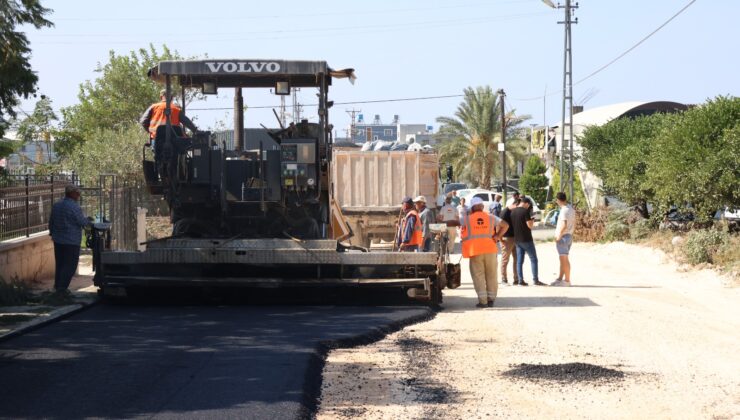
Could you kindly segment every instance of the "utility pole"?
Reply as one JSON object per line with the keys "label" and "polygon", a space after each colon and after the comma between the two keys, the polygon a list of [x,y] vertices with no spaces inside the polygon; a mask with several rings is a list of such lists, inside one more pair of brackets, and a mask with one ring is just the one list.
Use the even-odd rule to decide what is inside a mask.
{"label": "utility pole", "polygon": [[355,121],[356,121],[355,117],[359,112],[363,112],[361,110],[352,108],[351,110],[345,110],[350,116],[351,118],[350,131],[349,135],[350,141],[354,143],[355,127]]}
{"label": "utility pole", "polygon": [[[567,185],[569,186],[569,198],[572,202],[574,198],[573,184],[574,180],[573,143],[573,102],[572,79],[572,43],[571,24],[578,23],[578,19],[572,20],[572,11],[578,8],[578,3],[572,4],[571,0],[565,0],[565,6],[558,5],[557,7],[565,10],[565,20],[557,23],[564,24],[565,31],[564,46],[563,85],[562,116],[561,133],[560,168],[560,190],[564,192],[566,183],[565,164],[566,154],[568,157]],[[567,140],[566,137],[566,125],[567,127]]]}
{"label": "utility pole", "polygon": [[502,186],[503,202],[505,203],[507,199],[507,187],[506,164],[506,152],[505,148],[506,138],[505,105],[505,93],[503,89],[499,89],[497,93],[499,97],[501,112],[501,141],[498,146],[501,155],[502,173]]}

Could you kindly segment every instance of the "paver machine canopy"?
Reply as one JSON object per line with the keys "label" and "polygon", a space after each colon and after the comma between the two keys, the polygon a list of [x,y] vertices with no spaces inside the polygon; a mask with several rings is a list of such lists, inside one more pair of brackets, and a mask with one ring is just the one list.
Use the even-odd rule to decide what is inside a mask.
{"label": "paver machine canopy", "polygon": [[[323,61],[299,61],[247,59],[163,61],[149,71],[150,78],[163,84],[167,92],[167,124],[159,129],[155,141],[155,160],[143,162],[149,190],[156,194],[163,194],[170,207],[175,237],[213,237],[282,238],[290,236],[302,239],[326,238],[329,224],[328,173],[331,133],[328,117],[332,102],[328,100],[328,91],[333,78],[349,78],[352,82],[355,77],[352,69],[334,71]],[[242,89],[251,88],[272,89],[275,94],[286,95],[296,88],[316,88],[318,100],[316,124],[303,120],[274,131],[265,128],[272,140],[266,145],[264,141],[250,151],[245,148]],[[234,147],[230,148],[214,139],[209,132],[198,132],[191,138],[185,137],[170,121],[170,100],[175,82],[182,88],[183,104],[186,89],[197,89],[208,95],[227,89],[234,89]]]}

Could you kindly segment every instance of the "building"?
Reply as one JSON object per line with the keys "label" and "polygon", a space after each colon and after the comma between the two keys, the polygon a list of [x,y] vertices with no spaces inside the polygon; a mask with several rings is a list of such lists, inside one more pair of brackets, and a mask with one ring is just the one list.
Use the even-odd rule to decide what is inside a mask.
{"label": "building", "polygon": [[395,114],[391,124],[386,124],[382,123],[380,116],[376,114],[372,122],[368,123],[364,118],[364,114],[358,114],[357,122],[353,121],[348,131],[352,133],[351,138],[356,143],[363,143],[367,141],[374,141],[379,140],[393,142],[401,141],[408,143],[412,138],[416,142],[422,145],[434,145],[435,141],[432,135],[433,131],[433,127],[425,124],[401,124],[398,115]]}
{"label": "building", "polygon": [[[639,102],[634,101],[603,106],[579,112],[573,115],[573,156],[579,156],[582,150],[578,143],[577,138],[590,126],[599,126],[620,118],[631,118],[659,113],[670,113],[688,110],[689,105],[668,101]],[[602,181],[597,177],[588,171],[576,160],[575,166],[582,183],[583,189],[590,208],[596,207],[605,201],[601,191]],[[562,121],[557,124],[548,128],[549,134],[549,139],[538,144],[549,145],[550,156],[559,155],[561,150],[561,132],[560,128]],[[540,149],[540,155],[548,151]],[[564,137],[568,138],[570,134],[566,132]],[[548,159],[549,164],[555,159]],[[537,136],[532,136],[537,140]]]}
{"label": "building", "polygon": [[[54,139],[49,142],[41,141],[32,141],[22,144],[17,150],[17,152],[11,154],[0,162],[0,166],[7,170],[29,172],[33,172],[33,168],[37,165],[46,164],[56,161],[57,157],[54,147]],[[3,140],[7,140],[21,142],[17,140],[14,132],[8,132]]]}

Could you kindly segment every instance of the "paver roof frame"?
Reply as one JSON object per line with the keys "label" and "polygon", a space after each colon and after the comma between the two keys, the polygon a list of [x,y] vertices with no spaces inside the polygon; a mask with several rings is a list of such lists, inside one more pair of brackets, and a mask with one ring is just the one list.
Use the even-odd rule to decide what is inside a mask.
{"label": "paver roof frame", "polygon": [[148,71],[148,76],[153,80],[164,83],[166,76],[177,76],[181,85],[187,88],[200,88],[204,82],[214,82],[219,87],[269,88],[274,86],[277,81],[288,81],[292,87],[320,87],[322,83],[321,79],[323,74],[326,84],[330,86],[332,78],[349,78],[352,83],[355,78],[354,69],[332,70],[325,61],[278,60],[274,59],[207,59],[205,60],[191,60],[163,61]]}

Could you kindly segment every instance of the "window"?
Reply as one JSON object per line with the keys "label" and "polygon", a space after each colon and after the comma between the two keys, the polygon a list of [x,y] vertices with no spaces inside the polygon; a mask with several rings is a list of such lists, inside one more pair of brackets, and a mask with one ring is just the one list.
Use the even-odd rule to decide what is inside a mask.
{"label": "window", "polygon": [[384,136],[392,136],[393,134],[393,130],[391,129],[384,129]]}
{"label": "window", "polygon": [[485,202],[486,202],[490,201],[490,197],[488,193],[481,193],[477,194],[473,197],[477,197],[481,199]]}

